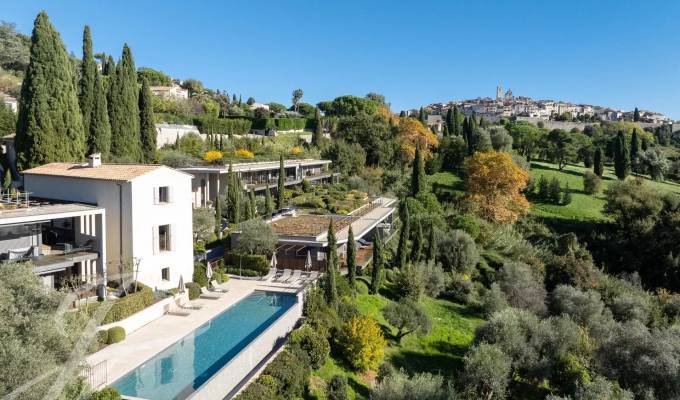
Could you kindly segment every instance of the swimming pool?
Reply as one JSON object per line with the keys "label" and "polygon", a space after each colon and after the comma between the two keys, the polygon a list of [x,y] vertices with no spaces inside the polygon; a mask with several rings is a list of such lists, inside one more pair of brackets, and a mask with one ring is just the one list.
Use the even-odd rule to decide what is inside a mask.
{"label": "swimming pool", "polygon": [[185,399],[209,379],[297,302],[294,294],[255,291],[194,331],[165,349],[112,384],[121,394],[148,399]]}

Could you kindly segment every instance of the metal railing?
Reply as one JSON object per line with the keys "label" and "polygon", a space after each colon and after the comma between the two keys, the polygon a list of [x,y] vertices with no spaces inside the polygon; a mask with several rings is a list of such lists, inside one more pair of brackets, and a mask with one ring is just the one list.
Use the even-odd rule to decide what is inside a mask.
{"label": "metal railing", "polygon": [[106,385],[108,377],[107,376],[107,361],[105,360],[93,366],[87,365],[81,372],[81,376],[87,381],[91,388],[96,390]]}

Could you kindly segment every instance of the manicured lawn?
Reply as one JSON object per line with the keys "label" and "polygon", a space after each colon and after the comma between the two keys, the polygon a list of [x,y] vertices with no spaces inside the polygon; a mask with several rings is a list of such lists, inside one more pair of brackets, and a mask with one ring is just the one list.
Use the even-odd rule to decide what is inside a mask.
{"label": "manicured lawn", "polygon": [[464,195],[464,183],[460,177],[453,173],[449,172],[439,172],[427,177],[427,179],[432,188],[433,193],[443,200],[450,200]]}
{"label": "manicured lawn", "polygon": [[[561,172],[556,164],[544,162],[532,162],[530,174],[536,183],[541,176],[545,176],[549,180],[554,177],[558,179],[563,187],[567,182],[572,192],[572,202],[568,205],[555,205],[532,201],[532,214],[540,217],[587,221],[605,221],[606,217],[601,213],[606,201],[602,191],[618,178],[614,174],[613,169],[606,166],[603,178],[602,190],[598,195],[588,195],[583,192],[583,175],[586,170],[583,166],[567,165]],[[651,187],[662,192],[669,192],[680,193],[680,185],[672,182],[659,182],[646,179],[646,183]]]}
{"label": "manicured lawn", "polygon": [[[356,296],[356,303],[360,312],[376,319],[382,327],[389,344],[385,352],[385,359],[393,363],[395,367],[402,368],[409,373],[418,372],[438,373],[448,377],[458,372],[461,365],[462,357],[469,347],[474,336],[475,329],[483,322],[481,316],[474,313],[467,306],[442,299],[423,298],[422,304],[432,321],[432,328],[429,334],[425,336],[407,335],[399,345],[393,338],[393,329],[385,320],[381,312],[384,306],[390,301],[381,295],[360,294]],[[311,399],[323,399],[323,391],[316,388],[325,384],[318,378],[329,381],[333,375],[339,374],[347,376],[350,386],[350,398],[361,399],[369,399],[371,375],[364,375],[349,370],[338,357],[333,357],[319,370],[314,372],[310,381],[312,389]]]}

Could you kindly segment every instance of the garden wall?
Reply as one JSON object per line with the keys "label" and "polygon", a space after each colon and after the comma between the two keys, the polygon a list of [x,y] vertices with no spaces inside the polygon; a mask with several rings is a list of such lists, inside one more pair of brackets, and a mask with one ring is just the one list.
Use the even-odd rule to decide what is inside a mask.
{"label": "garden wall", "polygon": [[188,302],[188,290],[187,292],[175,295],[161,300],[122,320],[108,324],[99,326],[96,330],[106,330],[110,328],[118,326],[124,328],[127,335],[137,330],[147,324],[161,317],[169,311],[175,306],[175,302],[178,300],[183,304]]}

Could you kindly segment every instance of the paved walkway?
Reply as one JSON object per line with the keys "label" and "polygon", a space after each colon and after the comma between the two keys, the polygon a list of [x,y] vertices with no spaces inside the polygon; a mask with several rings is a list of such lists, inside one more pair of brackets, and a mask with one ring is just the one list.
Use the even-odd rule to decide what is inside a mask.
{"label": "paved walkway", "polygon": [[294,285],[258,281],[231,279],[221,287],[230,290],[218,300],[199,298],[190,303],[203,306],[200,310],[190,310],[190,316],[166,315],[129,334],[124,341],[110,345],[99,351],[87,357],[87,363],[93,366],[103,361],[107,361],[107,385],[112,383],[153,356],[179,340],[255,290],[294,292],[301,290],[302,286],[298,283]]}

